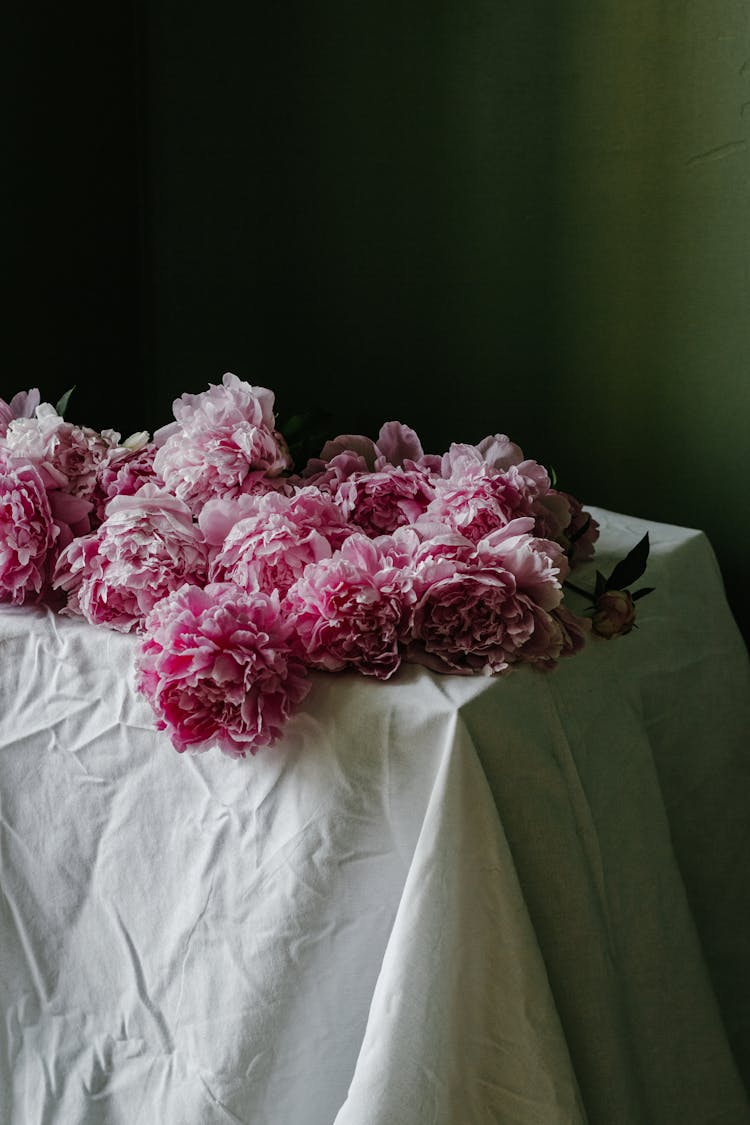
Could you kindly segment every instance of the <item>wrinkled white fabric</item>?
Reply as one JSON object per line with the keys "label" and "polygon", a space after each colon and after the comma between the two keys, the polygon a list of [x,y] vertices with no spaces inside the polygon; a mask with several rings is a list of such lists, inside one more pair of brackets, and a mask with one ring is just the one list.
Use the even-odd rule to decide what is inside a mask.
{"label": "wrinkled white fabric", "polygon": [[526,668],[499,679],[443,677],[409,666],[385,685],[352,675],[315,677],[314,689],[280,745],[248,761],[176,755],[132,687],[133,638],[36,610],[3,609],[0,618],[0,1118],[3,1125],[492,1125],[677,1125],[742,1125],[750,1114],[733,1055],[746,1061],[748,934],[741,924],[748,892],[747,661],[725,604],[711,549],[700,533],[598,512],[603,528],[598,565],[628,549],[649,527],[653,549],[638,631],[617,641],[595,641],[549,676]]}

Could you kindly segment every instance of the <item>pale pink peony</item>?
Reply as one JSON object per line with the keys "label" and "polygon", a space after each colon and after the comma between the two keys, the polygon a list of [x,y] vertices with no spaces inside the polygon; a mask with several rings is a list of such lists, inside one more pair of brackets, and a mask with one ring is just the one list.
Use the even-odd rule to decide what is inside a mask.
{"label": "pale pink peony", "polygon": [[[276,590],[283,597],[307,565],[330,557],[351,533],[338,507],[327,497],[307,486],[290,497],[275,493],[242,497],[237,501],[210,501],[202,511],[199,522],[208,542],[218,544],[218,549],[212,552],[209,575],[211,581],[232,581],[247,591],[258,590],[270,593]],[[237,519],[232,521],[232,505]]]}
{"label": "pale pink peony", "polygon": [[341,482],[335,492],[335,499],[347,519],[370,536],[392,533],[398,527],[415,522],[425,512],[435,496],[435,487],[427,474],[416,468],[388,467],[376,472],[364,474],[358,473]]}
{"label": "pale pink peony", "polygon": [[199,529],[194,525],[188,508],[180,500],[154,485],[147,484],[134,496],[117,496],[109,502],[106,519],[95,533],[75,539],[60,556],[55,573],[54,585],[68,593],[66,612],[80,615],[93,624],[105,625],[121,632],[140,631],[147,615],[157,602],[185,582],[199,584],[206,581],[206,547]]}
{"label": "pale pink peony", "polygon": [[349,667],[385,680],[397,669],[401,661],[401,643],[410,626],[413,597],[410,575],[400,564],[401,549],[387,536],[372,540],[355,532],[334,555],[307,567],[287,595],[285,608],[292,618],[301,650],[312,665],[332,672]]}
{"label": "pale pink peony", "polygon": [[134,495],[144,484],[149,483],[164,486],[154,471],[154,460],[157,450],[156,444],[148,442],[134,449],[121,445],[113,447],[107,456],[98,466],[95,486],[92,497],[96,518],[100,522],[105,518],[107,506],[110,500],[119,495]]}
{"label": "pale pink peony", "polygon": [[155,605],[146,622],[146,633],[136,664],[138,688],[148,699],[156,715],[158,729],[167,730],[176,750],[205,750],[215,743],[227,756],[242,757],[272,743],[280,736],[287,718],[309,690],[305,667],[290,649],[291,626],[281,614],[278,596],[259,593],[248,595],[233,584],[212,584],[203,589],[186,584]]}
{"label": "pale pink peony", "polygon": [[40,391],[36,388],[32,388],[28,391],[18,392],[8,403],[0,397],[0,438],[5,436],[9,424],[16,419],[33,417],[37,406],[40,404]]}
{"label": "pale pink peony", "polygon": [[90,428],[77,426],[65,421],[50,404],[43,403],[36,408],[35,417],[20,417],[10,422],[2,442],[7,455],[45,470],[53,475],[63,490],[78,498],[90,500],[95,490],[97,470],[119,439],[119,435],[112,431],[97,432]]}
{"label": "pale pink peony", "polygon": [[59,532],[55,525],[44,481],[38,470],[31,465],[13,465],[0,458],[0,601],[18,605],[26,601],[37,600],[45,591],[48,579],[50,556]]}
{"label": "pale pink peony", "polygon": [[498,565],[513,574],[518,590],[529,597],[544,610],[552,610],[559,605],[563,595],[562,584],[569,572],[569,567],[561,547],[555,542],[536,538],[531,535],[534,525],[533,518],[521,518],[513,521],[504,528],[496,530],[477,544],[477,555],[479,562],[488,565]]}
{"label": "pale pink peony", "polygon": [[207,501],[215,497],[230,498],[266,487],[266,482],[291,467],[291,459],[283,438],[274,428],[273,393],[265,388],[251,386],[227,372],[221,385],[210,385],[208,390],[197,395],[185,394],[173,404],[176,422],[154,436],[158,449],[154,462],[155,473],[165,482],[166,487],[187,504],[196,516]]}
{"label": "pale pink peony", "polygon": [[519,660],[528,663],[541,670],[553,670],[561,657],[573,655],[582,649],[591,630],[591,621],[573,614],[561,605],[548,612],[535,605],[533,611],[535,620],[534,631],[529,639],[519,652]]}
{"label": "pale pink peony", "polygon": [[529,506],[521,490],[507,476],[484,464],[463,464],[461,473],[448,479],[438,480],[435,487],[435,497],[426,509],[425,518],[429,521],[441,524],[476,543],[492,531],[504,526],[516,517],[528,514]]}

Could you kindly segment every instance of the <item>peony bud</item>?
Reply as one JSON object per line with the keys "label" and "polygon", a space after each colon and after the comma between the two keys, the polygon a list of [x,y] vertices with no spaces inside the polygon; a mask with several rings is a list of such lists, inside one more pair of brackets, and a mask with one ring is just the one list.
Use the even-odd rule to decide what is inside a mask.
{"label": "peony bud", "polygon": [[633,627],[636,615],[636,610],[632,597],[628,591],[610,590],[601,595],[596,602],[596,611],[593,618],[593,631],[598,635],[608,639],[629,633]]}

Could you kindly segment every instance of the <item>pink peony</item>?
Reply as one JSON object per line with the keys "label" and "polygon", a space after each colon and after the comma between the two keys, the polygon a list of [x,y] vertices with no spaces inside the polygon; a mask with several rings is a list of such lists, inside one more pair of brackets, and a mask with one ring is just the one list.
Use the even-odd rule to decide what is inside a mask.
{"label": "pink peony", "polygon": [[[533,519],[523,518],[512,522],[474,545],[459,534],[423,542],[413,554],[413,584],[416,600],[410,656],[438,670],[490,674],[504,671],[516,660],[557,657],[564,646],[560,631],[547,611],[556,609],[562,597],[561,581],[568,568],[558,545],[532,537]],[[536,647],[528,647],[537,629]]]}
{"label": "pink peony", "polygon": [[310,460],[301,475],[301,482],[307,485],[314,486],[320,491],[335,496],[342,482],[347,480],[353,475],[364,475],[371,471],[365,458],[356,452],[348,451],[342,451],[337,453],[328,461],[316,458]]}
{"label": "pink peony", "polygon": [[[212,553],[209,575],[211,581],[232,581],[245,590],[278,591],[282,597],[300,576],[307,565],[330,557],[351,533],[337,505],[313,488],[306,486],[290,497],[275,493],[240,497],[238,501],[210,501],[202,511],[199,522],[209,543],[218,544],[218,550]],[[233,507],[236,521],[231,520]]]}
{"label": "pink peony", "polygon": [[273,393],[265,388],[251,386],[227,372],[221,385],[210,385],[208,390],[197,395],[185,394],[174,403],[175,423],[154,435],[158,449],[153,468],[169,490],[185,502],[196,516],[207,501],[215,497],[230,498],[265,487],[267,479],[276,477],[292,465],[284,439],[274,428]]}
{"label": "pink peony", "polygon": [[260,747],[274,743],[295,705],[302,701],[309,688],[304,665],[293,654],[290,647],[291,627],[281,614],[278,596],[258,593],[249,596],[232,584],[211,584],[203,590],[187,583],[156,604],[148,617],[141,652],[136,662],[138,688],[148,699],[158,719],[157,728],[167,730],[178,753],[189,749],[204,750],[217,743],[223,753],[239,758],[256,752]]}
{"label": "pink peony", "polygon": [[40,402],[40,393],[37,388],[33,388],[28,391],[17,393],[8,404],[0,397],[0,438],[5,436],[9,424],[16,419],[33,417],[36,409]]}
{"label": "pink peony", "polygon": [[188,508],[180,500],[154,485],[147,484],[134,496],[118,496],[109,502],[106,519],[96,532],[76,539],[62,552],[56,567],[54,585],[68,592],[67,613],[83,615],[91,624],[100,624],[124,632],[142,629],[145,617],[159,600],[184,583],[202,584],[206,578],[206,547],[199,529],[194,525]]}
{"label": "pink peony", "polygon": [[0,458],[0,601],[18,605],[26,601],[35,600],[45,591],[48,575],[49,557],[59,533],[55,525],[44,481],[37,469],[30,465],[12,465]]}
{"label": "pink peony", "polygon": [[144,484],[149,483],[164,486],[154,471],[154,460],[157,450],[156,444],[148,442],[133,449],[120,445],[113,447],[107,456],[98,466],[95,486],[92,497],[94,504],[96,518],[100,522],[105,518],[107,506],[110,500],[119,495],[129,496],[135,494]]}
{"label": "pink peony", "polygon": [[94,492],[98,467],[116,444],[120,436],[113,431],[98,432],[86,427],[80,427],[65,421],[50,404],[43,403],[36,408],[35,417],[20,417],[10,422],[2,442],[6,455],[45,470],[53,476],[63,490],[78,498],[90,500]]}
{"label": "pink peony", "polygon": [[400,550],[388,536],[373,540],[355,532],[335,554],[307,567],[288,593],[285,606],[293,621],[301,649],[306,659],[315,666],[331,671],[351,667],[364,674],[386,679],[397,669],[401,661],[401,643],[409,628],[413,595],[409,572],[400,565]]}
{"label": "pink peony", "polygon": [[535,625],[533,604],[529,598],[518,594],[513,574],[497,566],[484,565],[478,561],[450,563],[441,559],[439,564],[430,563],[415,574],[415,586],[420,592],[415,608],[410,657],[437,670],[490,675],[506,670],[518,657],[519,650],[531,636]]}
{"label": "pink peony", "polygon": [[562,583],[568,575],[569,567],[561,546],[551,541],[534,538],[530,533],[535,526],[532,518],[521,518],[513,521],[504,528],[496,530],[477,544],[477,554],[479,561],[488,565],[496,564],[513,573],[518,589],[543,609],[548,610],[555,609],[563,598]]}
{"label": "pink peony", "polygon": [[412,523],[425,513],[435,494],[435,489],[428,475],[420,470],[413,468],[392,467],[366,474],[356,473],[340,483],[335,494],[336,501],[346,518],[371,537],[393,532],[397,527]]}
{"label": "pink peony", "polygon": [[492,531],[502,527],[518,516],[526,515],[529,507],[521,490],[504,474],[480,464],[464,465],[462,473],[452,478],[436,481],[435,497],[426,509],[426,520],[439,523],[476,543]]}

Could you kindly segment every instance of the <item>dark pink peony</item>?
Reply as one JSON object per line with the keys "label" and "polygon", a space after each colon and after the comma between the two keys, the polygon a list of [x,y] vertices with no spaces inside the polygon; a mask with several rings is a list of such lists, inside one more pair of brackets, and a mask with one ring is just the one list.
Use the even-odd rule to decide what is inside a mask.
{"label": "dark pink peony", "polygon": [[205,750],[215,743],[227,756],[242,757],[272,743],[281,735],[285,721],[309,689],[305,667],[290,648],[291,627],[281,614],[278,596],[259,593],[248,595],[232,584],[212,584],[203,589],[186,584],[155,605],[146,622],[146,632],[136,664],[138,688],[148,699],[156,715],[158,729],[167,730],[177,751]]}
{"label": "dark pink peony", "polygon": [[301,650],[312,665],[332,672],[349,667],[386,680],[401,663],[401,643],[410,626],[413,597],[410,574],[401,564],[401,549],[387,536],[373,540],[355,532],[333,556],[308,566],[290,590],[285,601],[285,608],[292,618]]}
{"label": "dark pink peony", "polygon": [[221,385],[210,385],[208,390],[197,395],[185,394],[173,404],[176,422],[154,435],[159,448],[154,463],[155,472],[172,492],[187,504],[196,516],[207,501],[213,498],[230,498],[264,487],[266,479],[275,477],[291,467],[291,460],[284,439],[274,428],[273,393],[265,388],[251,386],[227,372]]}
{"label": "dark pink peony", "polygon": [[352,533],[337,505],[313,488],[305,487],[290,496],[274,493],[256,496],[244,496],[235,501],[210,501],[202,511],[199,522],[208,543],[218,545],[212,553],[209,575],[211,581],[232,581],[247,591],[260,590],[270,594],[275,590],[283,597],[308,565],[329,557]]}
{"label": "dark pink peony", "polygon": [[136,496],[119,496],[110,501],[105,520],[96,532],[76,539],[63,551],[57,563],[54,585],[68,593],[67,612],[80,615],[93,624],[100,624],[124,632],[141,630],[146,616],[157,602],[185,582],[201,584],[206,580],[206,549],[202,534],[193,523],[189,510],[180,500],[154,485],[144,485]]}
{"label": "dark pink peony", "polygon": [[575,497],[568,493],[560,493],[568,502],[571,513],[571,518],[563,533],[560,541],[566,549],[573,565],[590,560],[594,555],[595,550],[594,545],[599,537],[599,524],[589,513],[583,509],[581,504]]}
{"label": "dark pink peony", "polygon": [[44,593],[48,580],[50,556],[59,533],[55,524],[44,481],[38,470],[31,465],[13,465],[0,457],[0,601],[18,605],[24,602],[36,600]]}

